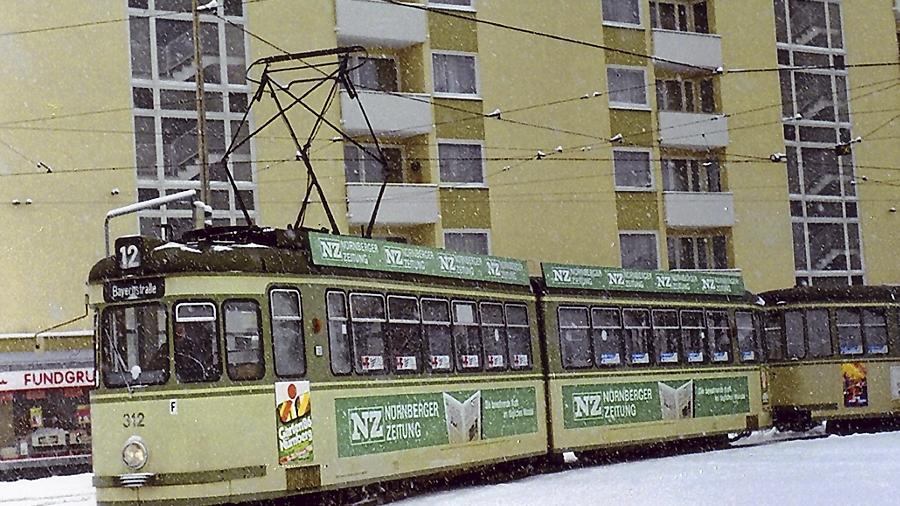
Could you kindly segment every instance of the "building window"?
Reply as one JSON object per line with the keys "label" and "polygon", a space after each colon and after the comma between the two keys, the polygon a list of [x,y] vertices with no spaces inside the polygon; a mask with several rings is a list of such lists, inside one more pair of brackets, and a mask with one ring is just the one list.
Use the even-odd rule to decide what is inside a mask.
{"label": "building window", "polygon": [[619,234],[622,268],[628,268],[654,270],[658,268],[658,258],[657,237],[655,232],[627,232]]}
{"label": "building window", "polygon": [[667,239],[667,246],[670,269],[695,269],[699,270],[722,269],[728,269],[727,248],[727,238],[721,235],[707,236],[685,236],[669,235]]}
{"label": "building window", "polygon": [[427,3],[436,7],[467,8],[463,10],[470,10],[474,8],[474,0],[431,0]]}
{"label": "building window", "polygon": [[433,53],[434,90],[436,94],[463,95],[478,95],[477,70],[476,55],[449,53]]}
{"label": "building window", "polygon": [[459,230],[444,230],[444,248],[450,251],[486,255],[490,255],[490,248],[489,233],[485,231]]}
{"label": "building window", "polygon": [[[195,69],[190,2],[150,0],[142,2],[129,2],[129,32],[138,193],[163,195],[200,187],[195,88]],[[210,166],[210,186],[215,196],[208,204],[213,207],[213,221],[218,224],[244,224],[244,218],[237,201],[242,198],[251,216],[255,215],[256,180],[252,165],[251,143],[246,143],[229,156],[228,167],[238,187],[237,194],[229,183],[227,174],[218,163],[235,137],[239,143],[252,131],[241,120],[248,105],[250,88],[246,80],[247,54],[245,35],[241,27],[246,23],[241,0],[228,0],[220,3],[214,12],[201,14],[201,66],[205,87],[207,153]],[[167,230],[169,238],[191,228],[191,206],[185,202],[175,202],[161,208],[139,212],[141,233],[160,236]]]}
{"label": "building window", "polygon": [[713,79],[703,79],[698,81],[690,80],[656,80],[657,107],[662,111],[668,111],[698,113],[716,113],[715,86]]}
{"label": "building window", "polygon": [[385,166],[372,155],[377,153],[376,145],[365,145],[366,152],[355,145],[345,143],[344,150],[345,177],[347,182],[374,183],[386,182],[391,183],[403,183],[402,169],[403,165],[403,153],[401,148],[397,147],[380,146],[387,162]]}
{"label": "building window", "polygon": [[720,168],[719,162],[715,160],[675,159],[662,158],[663,186],[664,191],[688,192],[722,192]]}
{"label": "building window", "polygon": [[629,25],[640,25],[640,2],[637,0],[602,0],[602,6],[603,18],[604,22],[616,24],[619,23]]}
{"label": "building window", "polygon": [[438,146],[440,177],[441,183],[463,183],[484,184],[484,168],[481,144],[439,142]]}
{"label": "building window", "polygon": [[645,69],[641,67],[631,67],[607,66],[608,95],[610,107],[633,108],[647,108],[648,104],[646,91],[647,87]]}
{"label": "building window", "polygon": [[706,2],[650,2],[650,9],[651,27],[658,29],[702,33],[709,33],[708,10]]}
{"label": "building window", "polygon": [[624,150],[614,149],[613,153],[615,185],[617,189],[639,189],[644,190],[653,188],[652,173],[650,159],[651,153],[647,150]]}
{"label": "building window", "polygon": [[356,87],[361,89],[385,92],[400,92],[399,75],[397,62],[394,58],[388,57],[354,57],[351,61],[351,78]]}

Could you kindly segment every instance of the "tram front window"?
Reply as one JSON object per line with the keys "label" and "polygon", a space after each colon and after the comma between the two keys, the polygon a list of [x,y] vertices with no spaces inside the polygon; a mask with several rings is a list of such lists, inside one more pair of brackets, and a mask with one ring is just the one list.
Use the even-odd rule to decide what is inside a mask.
{"label": "tram front window", "polygon": [[218,380],[221,375],[222,368],[219,350],[218,328],[216,321],[216,307],[213,303],[202,302],[198,303],[180,303],[175,308],[174,342],[175,371],[178,382],[185,383],[202,382]]}
{"label": "tram front window", "polygon": [[102,360],[102,372],[105,385],[112,388],[129,387],[139,385],[150,385],[166,383],[168,377],[168,337],[166,331],[166,309],[162,304],[155,303],[133,306],[120,306],[106,308],[103,313],[101,332]]}

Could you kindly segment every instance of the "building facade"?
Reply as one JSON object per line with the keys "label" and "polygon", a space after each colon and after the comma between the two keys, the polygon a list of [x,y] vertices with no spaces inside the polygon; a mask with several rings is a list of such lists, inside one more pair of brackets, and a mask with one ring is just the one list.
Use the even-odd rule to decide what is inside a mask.
{"label": "building facade", "polygon": [[[309,153],[342,232],[359,235],[368,223],[382,183],[387,182],[373,236],[419,244],[523,258],[536,273],[542,261],[663,269],[735,270],[754,291],[804,284],[900,283],[896,208],[900,202],[900,106],[896,2],[882,0],[770,0],[724,1],[570,0],[550,11],[545,1],[451,0],[401,3],[370,0],[224,0],[201,14],[201,65],[194,62],[191,0],[101,0],[63,3],[35,0],[20,2],[0,22],[0,51],[9,58],[0,70],[0,222],[3,232],[0,337],[32,335],[83,314],[83,285],[90,265],[105,254],[102,223],[109,209],[199,186],[195,81],[199,66],[205,89],[207,153],[217,161],[233,139],[242,139],[273,116],[277,107],[264,96],[241,125],[256,89],[247,65],[264,56],[357,44],[367,49],[352,59],[352,79],[388,161],[384,167],[356,146],[323,129]],[[220,166],[211,171],[212,221],[217,224],[244,224],[239,200],[258,224],[281,227],[294,221],[308,181],[287,128],[277,122],[228,157],[237,192]],[[191,225],[189,203],[176,203],[112,221],[112,235],[139,233],[175,238]],[[365,146],[373,144],[363,115],[345,88],[325,116]],[[90,319],[84,318],[42,334],[39,341],[89,336]],[[311,128],[314,118],[295,109],[289,115],[300,132]],[[307,227],[328,225],[319,205],[306,218]],[[37,350],[32,364],[45,362]]]}

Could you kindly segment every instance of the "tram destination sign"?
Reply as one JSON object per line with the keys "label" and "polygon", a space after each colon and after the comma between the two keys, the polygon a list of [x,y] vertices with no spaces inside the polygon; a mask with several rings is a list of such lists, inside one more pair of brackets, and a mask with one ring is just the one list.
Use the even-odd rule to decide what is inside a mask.
{"label": "tram destination sign", "polygon": [[601,267],[570,265],[549,263],[542,263],[543,276],[548,287],[557,288],[570,288],[609,291],[629,291],[667,293],[681,293],[719,295],[742,295],[745,291],[741,276],[696,272],[681,272],[636,270]]}
{"label": "tram destination sign", "polygon": [[148,300],[160,298],[164,296],[165,288],[165,281],[161,278],[145,278],[143,279],[128,279],[108,282],[104,284],[104,300],[107,302],[122,302]]}
{"label": "tram destination sign", "polygon": [[454,252],[431,248],[361,238],[330,235],[312,232],[309,236],[313,262],[316,265],[354,268],[378,271],[397,272],[521,285],[529,285],[529,275],[524,261],[514,259]]}

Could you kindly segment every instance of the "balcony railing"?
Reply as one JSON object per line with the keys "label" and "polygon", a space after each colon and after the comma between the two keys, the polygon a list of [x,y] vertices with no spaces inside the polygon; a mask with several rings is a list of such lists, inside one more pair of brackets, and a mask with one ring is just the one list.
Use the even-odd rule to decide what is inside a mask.
{"label": "balcony railing", "polygon": [[734,226],[735,221],[733,208],[734,198],[732,193],[722,192],[664,192],[664,196],[667,226],[679,228],[707,228],[730,227]]}
{"label": "balcony railing", "polygon": [[427,28],[426,13],[422,10],[414,9],[373,0],[336,0],[336,29],[339,45],[357,45],[401,48],[424,42],[427,36]]}
{"label": "balcony railing", "polygon": [[[376,223],[382,225],[416,225],[437,223],[439,216],[439,201],[438,186],[434,184],[388,183],[380,203]],[[381,187],[381,183],[347,183],[348,219],[350,225],[368,224],[370,218]]]}
{"label": "balcony railing", "polygon": [[[723,65],[721,42],[721,37],[717,35],[680,31],[653,29],[654,56],[668,61],[655,60],[655,65],[677,71],[689,70],[694,67],[702,67],[712,69],[717,69]],[[669,63],[669,61],[683,63],[684,65]]]}
{"label": "balcony railing", "polygon": [[659,144],[668,147],[677,147],[691,149],[702,149],[727,147],[729,141],[727,119],[723,115],[717,114],[659,111]]}
{"label": "balcony railing", "polygon": [[[364,91],[360,89],[358,99],[364,108],[375,134],[390,137],[406,137],[428,133],[434,123],[429,95],[404,93]],[[342,121],[345,131],[354,136],[369,134],[368,126],[358,103],[344,91],[341,96]]]}

